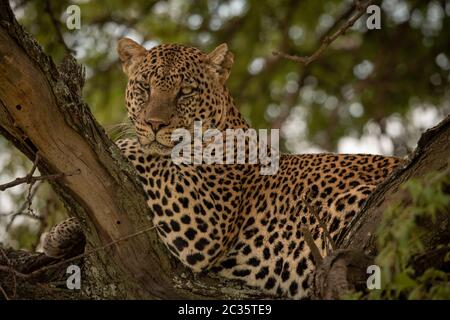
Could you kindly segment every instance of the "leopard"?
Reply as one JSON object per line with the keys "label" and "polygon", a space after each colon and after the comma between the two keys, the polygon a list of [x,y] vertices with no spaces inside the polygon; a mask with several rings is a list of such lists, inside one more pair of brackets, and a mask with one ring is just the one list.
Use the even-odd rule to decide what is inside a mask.
{"label": "leopard", "polygon": [[194,273],[213,273],[220,277],[239,281],[268,295],[290,299],[306,299],[311,296],[312,276],[319,263],[312,246],[316,247],[323,258],[328,255],[330,242],[338,240],[348,229],[378,185],[390,176],[404,162],[400,158],[382,155],[325,153],[291,154],[279,152],[278,169],[274,174],[261,174],[261,163],[186,163],[173,161],[173,151],[178,142],[172,135],[181,128],[193,134],[193,123],[201,120],[202,128],[220,131],[252,129],[239,110],[226,86],[235,58],[225,43],[209,52],[181,44],[161,44],[149,49],[128,38],[118,40],[117,50],[122,68],[128,80],[125,92],[125,107],[135,132],[135,137],[121,139],[116,142],[124,157],[132,163],[141,182],[157,234],[169,252]]}

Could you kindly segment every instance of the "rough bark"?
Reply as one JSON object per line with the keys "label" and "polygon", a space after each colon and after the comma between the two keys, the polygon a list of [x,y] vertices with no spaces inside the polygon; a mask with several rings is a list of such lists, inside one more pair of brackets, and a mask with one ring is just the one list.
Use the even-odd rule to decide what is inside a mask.
{"label": "rough bark", "polygon": [[[323,264],[316,271],[314,283],[315,298],[322,299],[336,299],[359,288],[357,283],[365,283],[367,266],[373,264],[373,258],[376,254],[375,231],[379,225],[385,211],[389,206],[395,203],[410,203],[409,194],[399,187],[411,178],[424,179],[428,173],[445,170],[450,160],[450,115],[440,123],[425,132],[421,137],[414,152],[410,156],[404,166],[398,169],[385,181],[380,185],[370,197],[358,216],[349,227],[348,231],[336,243],[338,250],[324,260]],[[429,232],[423,241],[428,251],[422,256],[413,261],[414,269],[420,274],[430,267],[441,268],[444,264],[444,258],[447,253],[447,248],[436,249],[437,245],[450,243],[450,207],[447,211],[440,214],[436,222],[422,221],[421,226],[427,228]]]}
{"label": "rough bark", "polygon": [[[84,79],[82,69],[70,55],[57,67],[36,42],[17,24],[7,0],[0,0],[0,132],[28,157],[33,160],[39,150],[40,160],[38,166],[41,173],[47,174],[79,171],[79,174],[51,181],[52,186],[64,203],[70,214],[77,217],[82,221],[87,237],[88,250],[101,247],[113,241],[150,227],[151,213],[147,207],[142,189],[131,165],[122,158],[118,149],[95,120],[88,107],[80,97]],[[150,230],[84,257],[84,291],[80,293],[61,289],[52,284],[64,278],[66,263],[49,269],[48,266],[59,262],[38,254],[1,249],[0,264],[0,284],[6,287],[7,294],[15,298],[115,298],[160,299],[194,298],[203,299],[219,298],[228,299],[265,298],[260,293],[235,282],[203,275],[194,275],[169,255],[158,239],[155,230]],[[316,297],[321,298],[332,298],[348,289],[359,276],[348,276],[347,270],[353,270],[354,262],[359,267],[371,259],[365,257],[373,243],[372,234],[386,206],[398,192],[398,186],[412,176],[419,176],[431,170],[442,168],[450,156],[449,151],[450,120],[446,120],[440,127],[424,135],[410,163],[399,171],[381,187],[370,200],[361,218],[340,245],[347,251],[338,251],[331,257],[325,260],[316,277]],[[345,289],[331,292],[329,288],[336,281]],[[351,263],[342,262],[341,257],[350,257]],[[27,261],[27,267],[21,266],[16,261]],[[342,274],[341,279],[335,281],[333,274]]]}
{"label": "rough bark", "polygon": [[[113,241],[149,227],[151,214],[146,204],[143,191],[131,165],[122,158],[118,149],[95,120],[88,107],[80,97],[83,81],[83,70],[70,55],[57,67],[31,36],[26,33],[17,22],[7,0],[1,0],[0,5],[0,132],[28,157],[33,160],[39,150],[40,160],[37,166],[42,174],[80,171],[78,175],[62,178],[51,182],[52,186],[64,203],[70,214],[79,218],[83,223],[89,248],[97,248]],[[172,258],[159,242],[155,231],[152,230],[119,242],[105,250],[100,250],[86,259],[87,275],[90,281],[87,294],[93,297],[106,298],[153,298],[160,299],[221,297],[226,298],[249,298],[259,296],[258,292],[244,288],[236,283],[204,277],[200,280]],[[186,275],[182,282],[179,278],[181,274]]]}

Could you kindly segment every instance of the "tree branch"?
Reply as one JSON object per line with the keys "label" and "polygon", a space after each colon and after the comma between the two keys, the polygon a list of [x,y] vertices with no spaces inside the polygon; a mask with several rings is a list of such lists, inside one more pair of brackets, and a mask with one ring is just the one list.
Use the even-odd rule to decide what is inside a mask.
{"label": "tree branch", "polygon": [[[79,170],[79,175],[64,176],[48,180],[71,214],[79,218],[86,233],[88,247],[87,253],[73,258],[85,258],[87,285],[89,292],[84,291],[81,296],[92,298],[178,299],[189,298],[208,299],[215,298],[230,299],[268,298],[258,291],[247,288],[236,282],[201,274],[195,276],[170,255],[160,242],[155,230],[146,230],[151,213],[146,203],[145,196],[134,169],[121,155],[118,149],[95,120],[86,104],[80,98],[84,80],[83,70],[70,55],[58,68],[29,34],[24,32],[15,19],[7,1],[0,0],[0,132],[32,160],[39,151],[37,167],[43,176]],[[358,277],[349,277],[348,270],[357,263],[360,271],[372,260],[362,251],[373,246],[373,232],[384,210],[398,190],[398,186],[413,176],[421,176],[429,171],[444,168],[450,155],[450,121],[448,117],[442,124],[424,134],[409,164],[388,179],[369,200],[360,218],[356,219],[346,236],[336,242],[337,250],[318,267],[315,277],[317,297],[335,297],[352,286]],[[46,297],[71,298],[78,297],[76,293],[30,282],[30,278],[41,283],[58,282],[64,279],[66,264],[74,261],[61,261],[39,254],[5,249],[5,256],[0,255],[0,290],[3,296],[10,298],[15,286],[4,279],[14,277],[17,281],[17,296],[22,297]],[[342,290],[327,291],[337,282]],[[104,289],[113,285],[114,290]]]}
{"label": "tree branch", "polygon": [[18,185],[26,183],[27,184],[33,185],[35,182],[45,180],[55,180],[63,177],[67,177],[75,175],[80,173],[79,169],[72,172],[51,174],[38,176],[32,176],[28,175],[24,177],[17,178],[14,180],[8,183],[0,185],[0,191],[5,191],[6,189],[14,187]]}
{"label": "tree branch", "polygon": [[350,18],[336,31],[330,36],[324,36],[319,47],[314,53],[309,56],[303,56],[292,55],[277,51],[273,51],[273,55],[282,57],[292,61],[301,63],[306,66],[315,61],[319,58],[331,43],[335,41],[338,37],[346,32],[349,28],[353,26],[356,21],[363,15],[366,13],[367,8],[374,0],[368,0],[365,4],[361,4],[360,0],[355,0],[355,4],[354,7],[356,8],[357,12]]}
{"label": "tree branch", "polygon": [[[57,67],[30,35],[26,34],[16,21],[7,0],[0,0],[0,132],[32,160],[38,151],[41,158],[37,167],[43,176],[58,172],[73,172],[78,169],[81,174],[61,177],[49,181],[55,191],[64,203],[71,216],[75,216],[80,220],[85,231],[89,248],[99,248],[117,239],[127,237],[148,226],[148,219],[152,214],[147,206],[143,189],[131,164],[123,158],[119,150],[95,120],[86,104],[80,98],[84,71],[70,55]],[[89,296],[99,298],[148,298],[171,299],[194,298],[249,298],[262,297],[260,292],[244,287],[240,283],[201,275],[195,276],[173,257],[163,247],[154,229],[137,236],[110,246],[108,250],[99,250],[89,256],[85,276],[89,278]],[[114,285],[115,291],[105,291],[105,284]],[[180,282],[179,274],[184,274],[187,278]]]}
{"label": "tree branch", "polygon": [[64,39],[63,34],[60,27],[60,23],[56,17],[55,17],[50,0],[46,0],[44,5],[44,9],[47,13],[56,32],[57,37],[60,44],[64,47],[65,51],[69,54],[74,54],[76,50],[69,48]]}
{"label": "tree branch", "polygon": [[[377,251],[376,244],[376,232],[384,213],[390,205],[403,202],[408,199],[406,193],[399,187],[411,178],[424,178],[428,173],[441,171],[434,179],[439,179],[449,174],[448,162],[450,158],[450,115],[440,123],[425,132],[420,139],[417,147],[406,164],[397,170],[374,191],[360,212],[348,227],[347,232],[337,239],[336,245],[339,249],[329,256],[325,258],[323,263],[316,270],[313,289],[315,299],[337,299],[357,289],[361,281],[367,277],[366,267],[372,263]],[[447,226],[443,232],[440,228],[429,228],[431,233],[426,236],[436,242],[437,240],[450,237],[450,232]],[[448,213],[441,218],[440,226],[450,225]],[[434,244],[431,240],[423,242],[432,249]],[[443,260],[444,255],[440,254],[439,259]]]}

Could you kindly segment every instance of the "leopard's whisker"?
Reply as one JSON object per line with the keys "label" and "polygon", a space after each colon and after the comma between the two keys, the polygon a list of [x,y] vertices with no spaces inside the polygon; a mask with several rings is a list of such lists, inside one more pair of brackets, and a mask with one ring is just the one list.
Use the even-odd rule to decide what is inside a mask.
{"label": "leopard's whisker", "polygon": [[128,130],[124,130],[115,134],[115,137],[118,139],[120,139],[127,136],[134,136],[135,132],[134,133],[134,129],[130,129]]}
{"label": "leopard's whisker", "polygon": [[128,128],[132,126],[132,123],[128,123],[124,122],[123,123],[119,123],[115,124],[107,125],[104,127],[108,130],[114,130],[120,128]]}

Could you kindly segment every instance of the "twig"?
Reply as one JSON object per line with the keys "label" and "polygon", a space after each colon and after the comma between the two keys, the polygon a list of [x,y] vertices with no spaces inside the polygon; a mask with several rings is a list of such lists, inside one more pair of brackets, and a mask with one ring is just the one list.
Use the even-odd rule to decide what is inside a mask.
{"label": "twig", "polygon": [[[5,216],[10,216],[11,214],[11,218],[8,223],[6,227],[6,231],[8,231],[15,220],[19,215],[23,215],[34,219],[41,220],[41,217],[36,215],[31,212],[30,208],[32,200],[37,192],[41,183],[37,183],[39,184],[36,184],[31,193],[27,197],[26,201],[24,201],[20,208],[15,212],[13,212],[6,214],[1,215],[0,217]],[[25,211],[28,207],[28,211],[25,212]]]}
{"label": "twig", "polygon": [[[301,233],[302,233],[306,243],[308,245],[317,265],[319,265],[322,263],[323,259],[319,249],[314,241],[313,237],[307,225],[303,226],[301,226],[300,229]],[[298,203],[294,205],[295,207],[299,206],[299,203]],[[303,198],[302,202],[306,202]]]}
{"label": "twig", "polygon": [[1,285],[0,286],[0,292],[2,293],[6,300],[10,300],[7,294]]}
{"label": "twig", "polygon": [[321,42],[321,44],[317,50],[311,55],[302,57],[303,56],[292,55],[277,51],[273,51],[273,55],[282,57],[292,61],[303,63],[306,66],[319,58],[330,44],[334,41],[341,35],[345,33],[349,28],[353,26],[356,21],[366,12],[366,8],[374,1],[370,0],[363,5],[360,1],[355,1],[355,6],[357,13],[353,16],[343,25],[334,33],[330,36],[325,36]]}
{"label": "twig", "polygon": [[[1,217],[14,216],[24,214],[23,211],[27,208],[28,204],[28,199],[25,199],[27,200],[23,202],[20,207],[17,211],[13,211],[8,213],[0,213],[0,219]],[[36,183],[29,197],[29,198],[33,199],[37,191],[41,184],[39,181],[38,183]],[[28,215],[33,218],[39,219],[39,217],[32,215]]]}
{"label": "twig", "polygon": [[56,18],[53,12],[51,5],[50,0],[45,1],[45,10],[48,14],[50,18],[52,24],[56,32],[59,41],[64,48],[68,53],[72,54],[76,53],[74,52],[76,51],[68,47],[64,40],[62,32],[59,25],[59,21]]}
{"label": "twig", "polygon": [[311,233],[307,226],[302,226],[300,229],[304,237],[305,241],[309,247],[311,252],[313,255],[317,266],[321,264],[323,260],[323,257],[322,257],[318,248],[314,241]]}
{"label": "twig", "polygon": [[[319,226],[323,229],[325,247],[327,251],[327,255],[330,255],[331,253],[328,247],[326,239],[328,240],[333,251],[336,250],[336,246],[330,235],[326,226],[324,222],[320,218],[314,206],[313,207],[310,203],[309,191],[308,190],[303,199],[302,199],[309,212],[313,215],[318,222]],[[308,226],[302,226],[300,229],[304,237],[305,241],[309,247],[312,254],[313,255],[317,265],[319,265],[322,263],[323,259],[319,249],[314,241],[313,237],[310,230],[309,230]]]}
{"label": "twig", "polygon": [[35,159],[33,163],[32,169],[29,172],[25,177],[15,179],[14,181],[4,184],[0,185],[0,191],[3,191],[14,186],[25,183],[30,184],[32,181],[33,175],[37,168],[38,163],[40,159],[40,157],[39,150],[36,154]]}
{"label": "twig", "polygon": [[[120,238],[112,241],[104,245],[91,250],[85,253],[66,259],[54,264],[43,267],[34,271],[30,273],[24,274],[14,270],[15,274],[22,278],[28,279],[33,277],[43,272],[53,268],[58,267],[72,261],[77,260],[84,257],[105,249],[114,245],[120,242],[125,241],[129,239],[159,227],[159,225],[155,225],[150,227],[149,227],[142,230],[126,236]],[[0,270],[9,270],[2,266],[0,265]]]}
{"label": "twig", "polygon": [[65,173],[60,173],[45,175],[28,177],[28,176],[15,179],[15,180],[5,184],[1,185],[0,186],[0,191],[3,191],[7,189],[24,183],[29,184],[34,183],[38,181],[45,180],[55,180],[64,177],[68,176],[72,176],[80,173],[80,169],[78,169],[71,172]]}
{"label": "twig", "polygon": [[[32,190],[33,186],[36,182],[37,181],[33,181],[30,183],[30,187],[28,189],[27,199],[26,203],[28,203],[27,212],[28,213],[33,216],[34,216],[34,213],[32,209],[31,208],[32,200],[34,196],[34,193],[32,196],[31,188]],[[33,175],[36,170],[39,160],[40,157],[39,152],[36,152],[36,157],[34,160],[33,167],[30,172],[28,176],[33,177]],[[15,218],[11,220],[10,224],[12,224],[12,220],[13,222]],[[36,187],[35,190],[37,191]]]}
{"label": "twig", "polygon": [[78,169],[68,173],[60,173],[45,175],[37,176],[33,176],[33,175],[37,168],[38,164],[40,160],[40,155],[38,150],[34,162],[32,168],[26,176],[24,177],[17,178],[14,180],[5,184],[0,185],[0,192],[24,183],[29,184],[27,196],[25,201],[17,212],[8,214],[6,215],[13,215],[7,226],[5,230],[8,230],[18,215],[24,214],[25,209],[27,209],[27,216],[34,218],[39,219],[33,212],[33,209],[31,208],[32,200],[35,195],[37,191],[38,187],[32,188],[37,182],[45,180],[53,180],[58,179],[62,177],[70,176],[81,173],[79,169]]}
{"label": "twig", "polygon": [[35,157],[35,159],[34,159],[32,168],[27,176],[32,177],[37,168],[38,164],[40,160],[40,153],[41,152],[37,151]]}
{"label": "twig", "polygon": [[159,225],[155,225],[137,232],[120,238],[110,242],[100,247],[91,250],[87,252],[61,261],[55,264],[49,265],[36,270],[30,273],[25,274],[18,271],[12,268],[0,265],[0,271],[13,272],[17,276],[24,279],[27,279],[37,275],[44,271],[57,267],[72,261],[77,260],[81,258],[92,254],[110,247],[119,242],[127,240],[131,238],[149,231],[155,228],[159,227]]}
{"label": "twig", "polygon": [[[324,235],[328,241],[331,247],[332,251],[336,250],[337,248],[329,232],[327,227],[323,221],[319,216],[317,212],[315,207],[310,204],[310,200],[311,200],[309,196],[310,192],[308,191],[305,196],[303,200],[309,211],[313,214],[315,218],[318,222],[320,227],[322,228]],[[328,247],[326,244],[327,255],[331,254],[331,251],[330,253]],[[324,238],[325,244],[326,242]]]}
{"label": "twig", "polygon": [[13,273],[17,276],[21,278],[27,278],[27,274],[24,274],[20,272],[13,268],[8,267],[3,265],[0,265],[0,271],[8,272]]}
{"label": "twig", "polygon": [[55,180],[63,177],[76,175],[80,173],[79,169],[73,171],[65,173],[60,173],[45,175],[38,176],[18,178],[11,182],[3,185],[0,185],[0,191],[3,191],[14,186],[25,183],[29,184],[35,182],[43,180]]}
{"label": "twig", "polygon": [[33,175],[37,168],[40,159],[40,155],[38,150],[35,157],[32,168],[26,176],[22,178],[19,178],[9,183],[0,186],[0,191],[4,191],[8,188],[18,185],[20,181],[28,183],[30,184],[25,202],[23,203],[18,212],[9,214],[7,215],[13,215],[5,229],[8,230],[18,215],[23,214],[24,208],[28,208],[27,214],[32,217],[36,218],[32,212],[31,206],[32,202],[32,199],[37,191],[37,187],[33,189],[33,185],[37,182],[32,180],[34,179]]}

